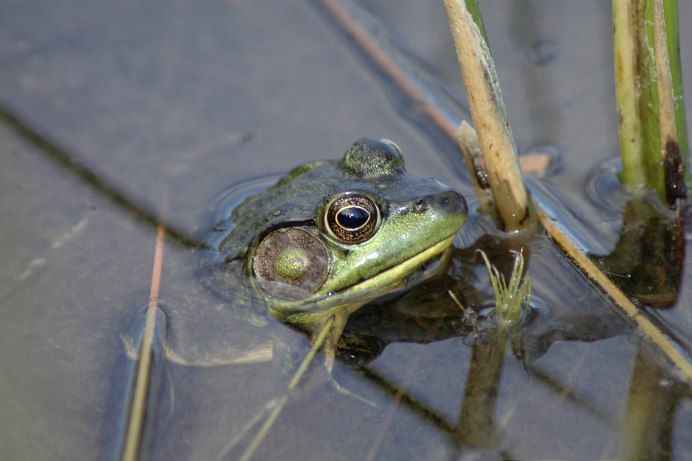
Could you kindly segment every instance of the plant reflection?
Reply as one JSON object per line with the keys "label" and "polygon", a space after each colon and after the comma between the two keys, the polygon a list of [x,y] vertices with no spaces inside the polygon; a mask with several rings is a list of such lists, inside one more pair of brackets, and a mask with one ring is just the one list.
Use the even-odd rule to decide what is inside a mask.
{"label": "plant reflection", "polygon": [[635,198],[628,201],[623,212],[623,221],[617,245],[610,254],[601,256],[590,256],[617,286],[630,296],[647,305],[658,308],[672,307],[677,301],[680,291],[685,255],[685,237],[678,206],[675,211],[664,207],[656,196],[652,195],[641,198]]}
{"label": "plant reflection", "polygon": [[[510,252],[522,246],[522,242],[509,238],[490,237],[486,235],[467,249],[456,249],[448,273],[414,289],[397,299],[371,304],[352,316],[340,344],[339,359],[356,368],[368,379],[393,396],[396,405],[402,405],[448,436],[453,446],[495,451],[500,450],[502,427],[497,421],[497,398],[505,362],[506,336],[496,328],[492,314],[492,295],[476,249],[483,249],[506,276],[510,274],[513,260]],[[554,304],[548,309],[535,309],[521,328],[521,340],[527,352],[525,369],[529,377],[563,400],[570,401],[620,434],[619,443],[603,456],[616,455],[628,458],[670,459],[673,420],[676,402],[690,396],[688,387],[674,380],[664,362],[645,341],[641,342],[632,374],[628,404],[621,420],[579,397],[568,382],[562,382],[533,364],[555,343],[563,340],[594,341],[631,333],[632,329],[609,308],[606,298],[600,304],[584,303],[584,298],[570,296],[570,291],[592,290],[585,280],[569,279],[582,286],[569,288],[566,284],[552,289],[561,293],[560,306]],[[376,366],[370,365],[392,342],[412,342],[427,343],[460,336],[471,343],[471,356],[457,423],[444,418],[442,412],[422,405],[420,397],[408,394],[406,383],[396,385],[379,373]],[[539,298],[556,300],[541,282],[540,271],[561,269],[570,272],[572,266],[542,237],[537,237],[528,245],[540,259],[533,258],[532,276],[539,284],[537,290]],[[647,230],[675,233],[675,224],[665,221],[657,225],[655,218],[648,214],[643,228],[637,227],[627,235],[648,235]],[[468,312],[462,312],[450,298],[440,295],[450,289],[459,295]],[[563,259],[563,265],[546,262],[546,251],[554,258]],[[677,274],[678,287],[680,267],[667,272]]]}

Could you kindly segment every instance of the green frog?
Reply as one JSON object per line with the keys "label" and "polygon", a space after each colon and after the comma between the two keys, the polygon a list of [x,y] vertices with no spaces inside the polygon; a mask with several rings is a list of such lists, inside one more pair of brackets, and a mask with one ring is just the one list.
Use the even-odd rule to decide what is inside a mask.
{"label": "green frog", "polygon": [[434,179],[423,178],[407,174],[400,148],[390,140],[361,139],[353,143],[339,161],[316,161],[297,167],[265,192],[248,197],[232,211],[229,226],[219,225],[215,284],[225,284],[236,292],[235,280],[240,279],[249,283],[253,297],[257,295],[275,318],[315,335],[330,318],[334,322],[324,346],[327,357],[333,357],[340,336],[350,314],[371,301],[409,288],[444,270],[451,244],[467,218],[467,204],[460,194]]}

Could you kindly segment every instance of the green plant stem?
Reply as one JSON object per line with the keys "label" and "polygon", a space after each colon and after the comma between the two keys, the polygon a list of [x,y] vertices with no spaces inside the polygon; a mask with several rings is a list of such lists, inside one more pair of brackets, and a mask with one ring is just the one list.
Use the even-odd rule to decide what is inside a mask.
{"label": "green plant stem", "polygon": [[638,48],[638,64],[639,104],[642,132],[642,150],[640,154],[643,162],[646,179],[645,186],[656,191],[663,201],[665,196],[664,185],[663,165],[661,161],[659,98],[654,50],[654,25],[653,4],[653,0],[636,0],[637,6]]}
{"label": "green plant stem", "polygon": [[673,207],[677,200],[686,197],[685,179],[688,150],[679,51],[679,41],[677,11],[677,0],[613,0],[614,49],[616,98],[618,110],[620,142],[623,168],[622,181],[633,190],[640,190],[645,187],[655,190],[663,202]]}
{"label": "green plant stem", "polygon": [[477,0],[465,0],[465,5],[474,22],[477,26],[479,30],[480,34],[485,42],[488,43],[488,39],[481,13],[479,4]]}
{"label": "green plant stem", "polygon": [[687,132],[686,116],[684,102],[684,96],[680,55],[679,23],[678,18],[678,4],[677,0],[663,0],[663,17],[665,25],[665,30],[669,65],[671,76],[674,109],[678,140],[680,150],[683,154],[689,154],[689,148]]}
{"label": "green plant stem", "polygon": [[[677,0],[653,0],[655,66],[659,105],[659,128],[661,160],[663,167],[665,202],[672,206],[677,200],[686,198],[686,187],[684,182],[686,167],[687,152],[681,148],[681,138],[686,143],[684,120],[684,109],[679,103],[676,109],[676,91],[674,87],[672,66],[674,59],[678,53],[671,45],[669,38],[671,34],[668,29],[674,29],[665,22],[666,16],[670,16],[671,8],[677,13]],[[681,118],[683,123],[681,130],[679,122]],[[682,86],[677,89],[681,94]],[[669,15],[664,11],[669,8]]]}
{"label": "green plant stem", "polygon": [[622,173],[621,178],[624,184],[634,189],[643,187],[646,182],[646,177],[642,157],[642,138],[640,122],[638,68],[638,37],[637,0],[628,0],[624,1],[614,0],[612,6],[613,23],[615,90],[619,124],[619,134],[622,164]]}

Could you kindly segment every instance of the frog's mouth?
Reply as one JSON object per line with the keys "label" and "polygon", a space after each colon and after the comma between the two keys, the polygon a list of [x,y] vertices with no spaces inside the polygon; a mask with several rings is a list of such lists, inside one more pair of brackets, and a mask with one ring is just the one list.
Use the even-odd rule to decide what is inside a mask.
{"label": "frog's mouth", "polygon": [[440,271],[441,267],[444,263],[443,262],[449,254],[448,247],[424,262],[415,270],[408,275],[403,282],[403,287],[408,288],[426,280]]}
{"label": "frog's mouth", "polygon": [[422,281],[434,274],[439,269],[446,250],[451,246],[456,234],[454,234],[399,264],[383,271],[372,277],[360,283],[347,288],[339,293],[346,294],[351,291],[363,293],[379,293],[370,300],[400,288],[405,288]]}
{"label": "frog's mouth", "polygon": [[298,324],[315,321],[316,317],[325,317],[335,313],[342,312],[352,313],[364,305],[387,294],[407,288],[428,278],[433,275],[441,268],[443,259],[457,234],[453,234],[410,258],[397,265],[384,270],[377,274],[359,283],[350,286],[328,296],[323,295],[313,298],[291,303],[295,308],[289,308],[271,309],[274,314],[290,323]]}

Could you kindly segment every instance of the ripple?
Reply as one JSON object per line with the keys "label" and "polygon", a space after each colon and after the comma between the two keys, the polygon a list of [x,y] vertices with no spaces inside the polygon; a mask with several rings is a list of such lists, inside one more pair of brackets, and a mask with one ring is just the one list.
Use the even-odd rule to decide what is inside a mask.
{"label": "ripple", "polygon": [[251,196],[262,192],[276,183],[280,179],[286,175],[286,173],[280,173],[248,179],[233,185],[223,191],[212,200],[209,206],[210,210],[208,222],[211,230],[208,241],[214,249],[219,242],[234,225],[232,218],[232,211],[247,198]]}
{"label": "ripple", "polygon": [[587,180],[586,189],[586,193],[589,200],[607,214],[613,217],[619,217],[628,199],[628,194],[624,186],[620,181],[619,176],[621,169],[620,157],[613,157],[596,165],[591,171]]}

